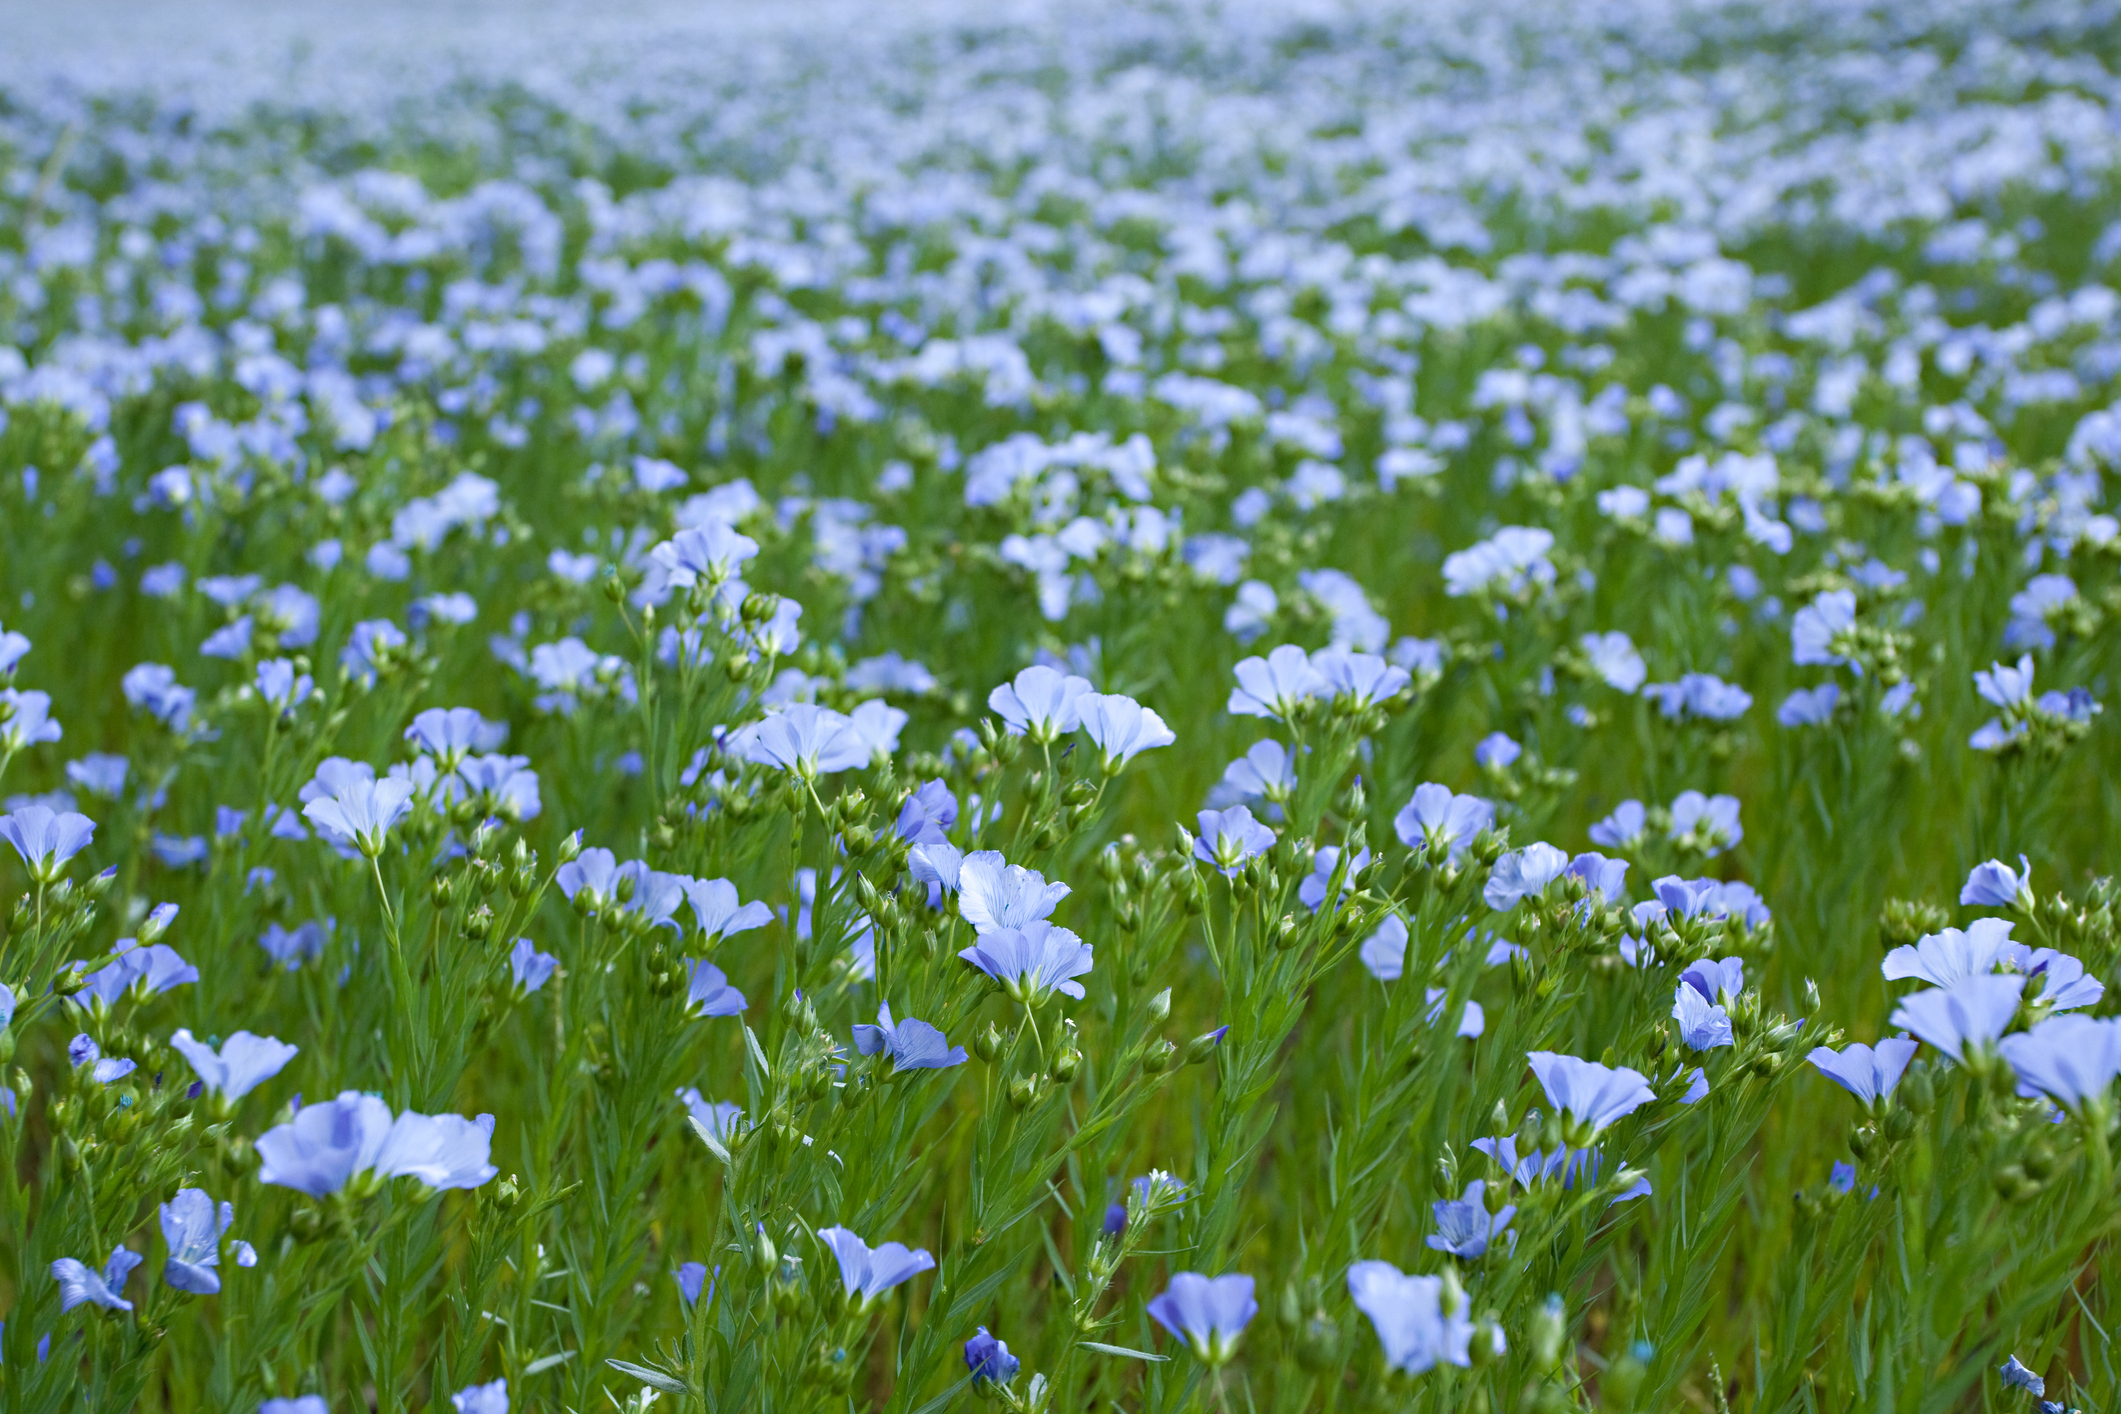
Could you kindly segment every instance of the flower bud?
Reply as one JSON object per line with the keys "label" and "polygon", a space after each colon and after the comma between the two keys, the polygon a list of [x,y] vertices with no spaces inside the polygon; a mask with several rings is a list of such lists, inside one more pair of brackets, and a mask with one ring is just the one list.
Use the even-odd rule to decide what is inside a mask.
{"label": "flower bud", "polygon": [[980,1059],[991,1064],[997,1059],[1003,1047],[1004,1039],[996,1024],[991,1019],[986,1028],[975,1036],[973,1047]]}
{"label": "flower bud", "polygon": [[1059,1084],[1067,1084],[1072,1080],[1080,1065],[1082,1058],[1080,1051],[1070,1046],[1057,1051],[1050,1065],[1048,1073],[1051,1080]]}
{"label": "flower bud", "polygon": [[564,864],[573,861],[580,855],[582,848],[582,832],[578,829],[562,839],[557,852],[560,863]]}
{"label": "flower bud", "polygon": [[1567,1324],[1564,1305],[1559,1294],[1549,1294],[1531,1320],[1528,1331],[1533,1363],[1536,1368],[1550,1371],[1556,1369],[1561,1361],[1567,1337]]}
{"label": "flower bud", "polygon": [[1894,1108],[1887,1115],[1882,1128],[1887,1140],[1894,1143],[1903,1142],[1912,1135],[1915,1125],[1914,1116],[1904,1108]]}
{"label": "flower bud", "polygon": [[1036,1100],[1039,1086],[1036,1077],[1020,1073],[1011,1079],[1008,1088],[1008,1098],[1013,1107],[1019,1110],[1026,1109]]}
{"label": "flower bud", "polygon": [[1338,1369],[1341,1363],[1341,1332],[1339,1326],[1321,1312],[1316,1312],[1303,1326],[1297,1341],[1297,1357],[1299,1365],[1308,1372],[1316,1374]]}
{"label": "flower bud", "polygon": [[1293,914],[1284,914],[1275,926],[1274,935],[1274,945],[1278,950],[1287,951],[1296,947],[1301,940],[1302,932]]}
{"label": "flower bud", "polygon": [[1150,1027],[1160,1026],[1170,1016],[1172,995],[1170,988],[1165,988],[1150,999],[1146,1010],[1147,1022]]}
{"label": "flower bud", "polygon": [[761,1223],[755,1231],[755,1242],[750,1256],[756,1269],[762,1272],[772,1272],[779,1263],[779,1253],[774,1243]]}
{"label": "flower bud", "polygon": [[1154,1074],[1162,1072],[1170,1066],[1177,1053],[1177,1049],[1169,1040],[1159,1039],[1148,1048],[1142,1059],[1142,1067],[1145,1073]]}
{"label": "flower bud", "polygon": [[1935,1089],[1931,1072],[1926,1062],[1916,1061],[1906,1072],[1898,1091],[1901,1104],[1909,1111],[1918,1116],[1926,1115],[1935,1105]]}
{"label": "flower bud", "polygon": [[1648,1372],[1647,1362],[1654,1352],[1648,1342],[1638,1341],[1609,1365],[1601,1382],[1600,1405],[1605,1409],[1620,1411],[1632,1409]]}
{"label": "flower bud", "polygon": [[1197,1064],[1208,1060],[1220,1044],[1229,1027],[1225,1026],[1196,1037],[1187,1044],[1184,1057],[1187,1064]]}

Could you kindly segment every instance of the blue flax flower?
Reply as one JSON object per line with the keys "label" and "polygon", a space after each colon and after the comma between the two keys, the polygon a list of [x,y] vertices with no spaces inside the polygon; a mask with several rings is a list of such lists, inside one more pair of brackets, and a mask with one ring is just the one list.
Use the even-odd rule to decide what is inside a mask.
{"label": "blue flax flower", "polygon": [[2010,942],[2011,920],[1985,918],[1974,920],[1965,931],[1953,927],[1922,937],[1916,945],[1895,947],[1886,956],[1880,968],[1886,980],[1918,979],[1939,987],[1949,987],[1963,978],[1990,973]]}
{"label": "blue flax flower", "polygon": [[991,1383],[1005,1385],[1019,1372],[1021,1361],[1009,1352],[1006,1343],[991,1335],[986,1327],[980,1326],[974,1336],[965,1342],[963,1353],[975,1390]]}
{"label": "blue flax flower", "polygon": [[0,837],[13,847],[38,882],[54,882],[67,862],[89,844],[96,828],[95,822],[77,812],[59,812],[40,804],[26,804],[0,818]]}
{"label": "blue flax flower", "polygon": [[456,1414],[508,1414],[509,1404],[506,1381],[505,1378],[487,1384],[470,1386],[450,1397]]}
{"label": "blue flax flower", "polygon": [[1147,1303],[1147,1313],[1174,1336],[1186,1341],[1197,1357],[1215,1366],[1227,1362],[1247,1324],[1258,1311],[1252,1276],[1233,1273],[1213,1278],[1190,1272],[1174,1273],[1165,1291]]}
{"label": "blue flax flower", "polygon": [[113,962],[89,975],[85,991],[109,1005],[114,1005],[128,990],[137,988],[142,996],[155,996],[178,986],[198,982],[199,970],[166,944],[156,943],[142,949],[134,938],[119,939],[113,949],[119,954]]}
{"label": "blue flax flower", "polygon": [[1591,826],[1588,835],[1592,843],[1607,849],[1630,850],[1640,845],[1646,833],[1647,809],[1640,800],[1628,799],[1620,802],[1611,813]]}
{"label": "blue flax flower", "polygon": [[1491,1215],[1485,1204],[1486,1182],[1475,1180],[1467,1184],[1460,1200],[1436,1200],[1432,1208],[1440,1231],[1425,1238],[1428,1247],[1467,1259],[1476,1259],[1484,1255],[1491,1242],[1508,1228],[1516,1211],[1515,1205],[1506,1205]]}
{"label": "blue flax flower", "polygon": [[727,747],[731,754],[755,764],[781,769],[806,780],[864,766],[872,756],[871,744],[849,716],[809,703],[795,703],[731,734]]}
{"label": "blue flax flower", "polygon": [[687,996],[688,1006],[697,1006],[703,1016],[714,1017],[739,1015],[747,1008],[748,1002],[741,992],[729,985],[726,975],[710,961],[695,961]]}
{"label": "blue flax flower", "polygon": [[1372,1321],[1390,1368],[1409,1374],[1420,1374],[1441,1363],[1468,1367],[1474,1329],[1463,1308],[1446,1316],[1442,1309],[1444,1283],[1440,1277],[1408,1275],[1385,1261],[1369,1260],[1352,1263],[1346,1278],[1353,1303]]}
{"label": "blue flax flower", "polygon": [[1239,685],[1232,690],[1226,707],[1229,713],[1286,720],[1302,703],[1313,698],[1331,696],[1333,689],[1324,676],[1312,666],[1310,656],[1300,647],[1282,644],[1265,657],[1249,657],[1238,662],[1233,671]]}
{"label": "blue flax flower", "polygon": [[109,1310],[130,1311],[133,1305],[119,1294],[130,1274],[145,1258],[121,1246],[114,1249],[100,1275],[72,1257],[56,1259],[51,1265],[51,1274],[60,1284],[62,1313],[84,1303],[92,1303]]}
{"label": "blue flax flower", "polygon": [[697,1305],[704,1289],[711,1303],[712,1289],[709,1270],[702,1262],[688,1261],[676,1268],[674,1274],[680,1293],[682,1302],[688,1307]]}
{"label": "blue flax flower", "polygon": [[331,794],[314,797],[303,806],[303,814],[329,838],[341,840],[371,857],[381,854],[385,836],[409,811],[414,788],[410,779],[389,776],[381,780],[346,779]]}
{"label": "blue flax flower", "polygon": [[1538,894],[1567,870],[1570,858],[1548,843],[1534,843],[1519,851],[1510,852],[1498,858],[1483,889],[1483,898],[1489,907],[1499,912],[1511,911],[1526,896]]}
{"label": "blue flax flower", "polygon": [[1395,833],[1410,848],[1445,850],[1448,862],[1456,864],[1477,835],[1494,825],[1494,808],[1488,801],[1471,795],[1454,794],[1447,786],[1426,782],[1417,787],[1412,798],[1394,817]]}
{"label": "blue flax flower", "polygon": [[1091,683],[1083,677],[1063,673],[1051,666],[1035,665],[1021,670],[1012,681],[993,688],[988,697],[988,707],[1003,719],[1010,735],[1029,735],[1034,742],[1051,743],[1083,725],[1082,705],[1085,698],[1094,695]]}
{"label": "blue flax flower", "polygon": [[1964,1061],[1969,1051],[1995,1042],[2010,1025],[2021,999],[2025,978],[2012,975],[1981,975],[1966,977],[1948,987],[1922,991],[1904,997],[1890,1019],[1890,1024],[1903,1028],[1955,1060]]}
{"label": "blue flax flower", "polygon": [[259,1405],[258,1414],[330,1414],[329,1403],[320,1395],[311,1394],[292,1398],[272,1398],[264,1401]]}
{"label": "blue flax flower", "polygon": [[1058,903],[1072,892],[1069,884],[1047,881],[1042,874],[1021,866],[1008,865],[999,851],[983,850],[963,856],[956,868],[954,885],[959,895],[959,911],[976,932],[983,935],[1007,929],[1024,929],[1050,917]]}
{"label": "blue flax flower", "polygon": [[255,1142],[261,1161],[260,1181],[322,1198],[339,1190],[358,1175],[370,1172],[381,1178],[409,1176],[434,1189],[480,1187],[498,1172],[489,1162],[492,1117],[426,1116],[409,1111],[394,1118],[382,1099],[347,1090],[333,1100],[303,1107],[291,1121],[269,1130]]}
{"label": "blue flax flower", "polygon": [[[202,1295],[218,1293],[221,1283],[217,1268],[220,1258],[220,1243],[233,1221],[233,1205],[224,1201],[217,1206],[203,1189],[194,1188],[181,1189],[170,1203],[160,1205],[160,1225],[170,1255],[163,1274],[164,1283],[176,1289]],[[234,1243],[237,1265],[245,1267],[255,1266],[258,1257],[249,1242]]]}
{"label": "blue flax flower", "polygon": [[711,939],[728,937],[760,927],[772,921],[772,910],[763,902],[740,903],[736,885],[722,878],[703,880],[684,878],[682,886],[685,899],[690,903],[702,936]]}
{"label": "blue flax flower", "polygon": [[1200,836],[1194,841],[1193,854],[1197,859],[1218,869],[1226,878],[1233,877],[1245,862],[1260,855],[1273,846],[1276,837],[1272,829],[1256,821],[1248,807],[1237,805],[1221,811],[1204,810],[1198,813]]}
{"label": "blue flax flower", "polygon": [[1123,695],[1087,693],[1077,698],[1081,727],[1102,753],[1102,770],[1107,776],[1116,774],[1141,751],[1173,745],[1177,737],[1156,712]]}
{"label": "blue flax flower", "polygon": [[928,1023],[915,1019],[894,1022],[888,1001],[880,1005],[877,1025],[856,1024],[852,1029],[856,1049],[863,1055],[888,1054],[897,1070],[935,1069],[948,1068],[965,1063],[968,1053],[961,1047],[950,1047],[943,1033]]}
{"label": "blue flax flower", "polygon": [[2021,855],[2019,869],[2015,870],[1998,860],[1991,859],[1973,869],[1960,893],[1959,902],[1963,905],[1979,907],[2010,907],[2030,898],[2030,865],[2025,856]]}
{"label": "blue flax flower", "polygon": [[517,938],[511,950],[509,959],[513,983],[526,995],[537,992],[558,968],[558,960],[555,956],[538,951],[528,938]]}
{"label": "blue flax flower", "polygon": [[1826,1046],[1813,1049],[1807,1058],[1818,1070],[1873,1109],[1890,1096],[1919,1046],[1915,1040],[1900,1037],[1881,1039],[1875,1047],[1853,1042],[1838,1053]]}
{"label": "blue flax flower", "polygon": [[2005,1385],[2024,1389],[2036,1397],[2044,1394],[2044,1381],[2042,1377],[2022,1365],[2013,1353],[1999,1370],[2002,1381]]}
{"label": "blue flax flower", "polygon": [[872,1249],[852,1231],[836,1226],[820,1230],[817,1234],[838,1260],[845,1294],[851,1299],[859,1294],[861,1307],[866,1308],[885,1292],[903,1283],[919,1273],[934,1269],[933,1256],[924,1249],[911,1249],[897,1242],[886,1242]]}
{"label": "blue flax flower", "polygon": [[687,1107],[692,1119],[726,1147],[734,1143],[743,1130],[743,1109],[732,1101],[709,1102],[696,1087],[683,1087],[676,1092],[677,1096]]}
{"label": "blue flax flower", "polygon": [[1734,1036],[1731,1020],[1725,1007],[1707,1000],[1699,990],[1683,981],[1675,989],[1675,1001],[1671,1016],[1679,1025],[1679,1038],[1689,1049],[1701,1051],[1734,1045]]}
{"label": "blue flax flower", "polygon": [[1019,928],[1005,928],[981,935],[973,945],[960,951],[959,956],[996,981],[1013,1000],[1035,1006],[1049,992],[1058,992],[1080,1000],[1086,993],[1081,983],[1071,980],[1092,970],[1094,949],[1069,930],[1055,926],[1041,919]]}
{"label": "blue flax flower", "polygon": [[2065,1109],[2075,1111],[2089,1100],[2103,1096],[2121,1070],[2121,1019],[2060,1015],[2044,1020],[2027,1032],[2005,1036],[1998,1047],[2016,1075],[2020,1096],[2044,1095]]}
{"label": "blue flax flower", "polygon": [[1582,1125],[1588,1135],[1597,1133],[1655,1097],[1646,1077],[1629,1068],[1613,1068],[1560,1053],[1537,1051],[1528,1054],[1528,1062],[1553,1106]]}
{"label": "blue flax flower", "polygon": [[172,1035],[170,1045],[184,1055],[204,1085],[232,1103],[280,1071],[298,1052],[299,1048],[271,1037],[261,1037],[247,1031],[238,1031],[222,1044],[217,1055],[214,1048],[195,1039],[187,1028],[181,1028]]}

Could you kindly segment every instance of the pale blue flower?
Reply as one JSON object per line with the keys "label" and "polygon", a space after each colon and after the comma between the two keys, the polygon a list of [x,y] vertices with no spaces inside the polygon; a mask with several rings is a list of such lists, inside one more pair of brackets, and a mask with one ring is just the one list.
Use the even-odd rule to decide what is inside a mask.
{"label": "pale blue flower", "polygon": [[866,1307],[887,1291],[936,1266],[932,1255],[923,1249],[911,1249],[897,1242],[887,1242],[873,1249],[850,1230],[836,1226],[819,1230],[818,1235],[837,1259],[845,1293],[850,1299],[859,1296],[861,1306]]}
{"label": "pale blue flower", "polygon": [[1083,693],[1076,700],[1082,728],[1102,753],[1102,766],[1107,775],[1115,773],[1142,751],[1172,745],[1176,739],[1175,734],[1154,711],[1123,695]]}
{"label": "pale blue flower", "polygon": [[1904,1029],[1956,1060],[1964,1060],[1969,1049],[1993,1043],[2004,1034],[2017,1010],[2026,979],[2015,975],[1977,975],[1965,977],[1946,987],[1913,993],[1901,1000],[1889,1023]]}
{"label": "pale blue flower", "polygon": [[1317,695],[1334,698],[1357,711],[1393,699],[1411,684],[1411,675],[1404,669],[1373,653],[1353,651],[1339,647],[1331,647],[1309,654],[1310,665],[1324,683],[1325,690]]}
{"label": "pale blue flower", "polygon": [[1212,1278],[1189,1272],[1174,1272],[1164,1292],[1148,1302],[1147,1313],[1174,1336],[1187,1342],[1197,1357],[1215,1366],[1227,1362],[1246,1325],[1258,1311],[1252,1277],[1238,1273]]}
{"label": "pale blue flower", "polygon": [[1852,1042],[1839,1053],[1823,1046],[1813,1049],[1807,1058],[1818,1070],[1870,1107],[1889,1097],[1920,1045],[1914,1040],[1902,1037],[1881,1039],[1874,1047]]}
{"label": "pale blue flower", "polygon": [[1613,1068],[1567,1055],[1542,1050],[1528,1053],[1528,1062],[1554,1108],[1578,1120],[1593,1135],[1656,1097],[1645,1076],[1629,1068]]}
{"label": "pale blue flower", "polygon": [[[162,1278],[167,1285],[192,1294],[205,1295],[217,1293],[221,1286],[218,1271],[221,1241],[233,1221],[233,1206],[225,1201],[217,1206],[204,1190],[197,1188],[182,1188],[171,1202],[160,1205],[160,1224],[169,1255]],[[255,1266],[256,1254],[247,1242],[236,1246],[238,1266]]]}
{"label": "pale blue flower", "polygon": [[78,813],[55,811],[41,804],[26,804],[0,817],[0,837],[11,845],[35,878],[42,882],[54,881],[67,863],[91,841],[96,828],[95,822]]}
{"label": "pale blue flower", "polygon": [[1823,725],[1830,721],[1840,701],[1841,689],[1837,683],[1829,682],[1812,689],[1798,689],[1791,692],[1777,710],[1776,719],[1781,726],[1790,727]]}
{"label": "pale blue flower", "polygon": [[2021,855],[2019,869],[2015,870],[1998,860],[1992,859],[1972,869],[1960,893],[1959,901],[1962,905],[1980,907],[2012,907],[2029,895],[2030,865],[2025,856]]}
{"label": "pale blue flower", "polygon": [[1740,803],[1734,796],[1725,795],[1707,796],[1696,790],[1687,790],[1674,799],[1670,808],[1671,822],[1667,837],[1674,841],[1692,840],[1698,842],[1708,857],[1715,857],[1741,841],[1745,835],[1739,820]]}
{"label": "pale blue flower", "polygon": [[1227,710],[1232,713],[1286,721],[1306,701],[1331,695],[1332,689],[1324,677],[1313,667],[1309,655],[1299,647],[1284,644],[1264,657],[1249,657],[1239,661],[1234,670],[1238,685],[1228,699]]}
{"label": "pale blue flower", "polygon": [[1835,665],[1847,662],[1838,640],[1854,626],[1856,611],[1855,594],[1849,590],[1831,590],[1820,593],[1811,604],[1797,611],[1791,625],[1792,661],[1799,665]]}
{"label": "pale blue flower", "polygon": [[1483,900],[1497,912],[1511,911],[1525,896],[1538,894],[1567,870],[1569,858],[1550,844],[1535,843],[1522,850],[1507,853],[1498,858],[1483,889]]}
{"label": "pale blue flower", "polygon": [[1346,1275],[1352,1303],[1372,1321],[1389,1367],[1410,1375],[1423,1373],[1440,1363],[1469,1367],[1474,1326],[1463,1308],[1447,1316],[1442,1311],[1443,1285],[1441,1277],[1409,1275],[1380,1259],[1353,1262]]}
{"label": "pale blue flower", "polygon": [[1620,802],[1613,812],[1591,826],[1587,834],[1592,843],[1606,849],[1631,850],[1641,843],[1645,835],[1647,811],[1640,800],[1628,799]]}
{"label": "pale blue flower", "polygon": [[2044,1394],[2044,1379],[2023,1366],[2013,1353],[2000,1369],[2001,1378],[2005,1385],[2024,1389],[2036,1397]]}
{"label": "pale blue flower", "polygon": [[1460,1199],[1434,1201],[1432,1209],[1440,1231],[1425,1238],[1428,1247],[1470,1260],[1481,1257],[1493,1241],[1509,1227],[1516,1211],[1515,1205],[1506,1205],[1491,1215],[1485,1203],[1486,1182],[1475,1180],[1467,1184]]}
{"label": "pale blue flower", "polygon": [[1489,801],[1470,795],[1454,794],[1448,787],[1430,782],[1418,786],[1409,802],[1394,817],[1395,834],[1410,848],[1430,849],[1443,848],[1450,863],[1456,864],[1478,834],[1493,827],[1495,813]]}
{"label": "pale blue flower", "polygon": [[740,759],[786,771],[804,780],[865,766],[872,757],[871,746],[847,715],[809,703],[796,703],[731,733],[726,748]]}
{"label": "pale blue flower", "polygon": [[233,1103],[279,1072],[299,1052],[299,1048],[271,1037],[260,1037],[246,1030],[236,1032],[216,1051],[211,1046],[196,1040],[188,1029],[181,1028],[173,1034],[169,1043],[188,1060],[203,1085]]}
{"label": "pale blue flower", "polygon": [[2075,1110],[2089,1100],[2104,1096],[2121,1070],[2121,1019],[2060,1015],[2047,1018],[2027,1032],[2004,1036],[1997,1047],[2017,1076],[2020,1096],[2044,1095],[2066,1109]]}
{"label": "pale blue flower", "polygon": [[1082,699],[1096,694],[1089,680],[1042,665],[1033,665],[1020,671],[1012,681],[993,688],[988,697],[989,708],[1002,718],[1010,735],[1029,735],[1034,742],[1050,743],[1083,725]]}
{"label": "pale blue flower", "polygon": [[[955,878],[961,914],[977,933],[985,934],[1006,929],[1020,929],[1050,917],[1058,903],[1073,891],[1067,883],[1049,882],[1039,872],[1007,863],[999,851],[982,850],[963,857]],[[936,851],[930,850],[927,857],[937,859]]]}
{"label": "pale blue flower", "polygon": [[1725,1007],[1706,1000],[1699,990],[1682,982],[1676,989],[1672,1018],[1679,1024],[1679,1038],[1689,1049],[1701,1051],[1734,1045],[1734,1038],[1731,1021]]}
{"label": "pale blue flower", "polygon": [[507,1390],[507,1381],[503,1378],[484,1385],[472,1385],[450,1396],[456,1414],[508,1414],[510,1405]]}
{"label": "pale blue flower", "polygon": [[527,995],[537,992],[558,968],[558,960],[555,956],[538,951],[529,938],[523,937],[516,940],[510,952],[510,965],[513,984]]}
{"label": "pale blue flower", "polygon": [[1227,878],[1233,877],[1245,862],[1264,853],[1273,846],[1276,838],[1272,829],[1256,821],[1248,807],[1237,805],[1221,811],[1203,810],[1197,816],[1201,834],[1194,842],[1194,857],[1216,868]]}
{"label": "pale blue flower", "polygon": [[1922,937],[1915,946],[1902,945],[1889,951],[1880,968],[1886,980],[1918,979],[1939,987],[1948,987],[1964,978],[1990,973],[2010,943],[2011,920],[1985,918],[1973,920],[1965,930],[1950,928]]}
{"label": "pale blue flower", "polygon": [[1641,687],[1647,676],[1646,665],[1628,635],[1622,632],[1611,631],[1604,633],[1587,633],[1580,638],[1579,643],[1593,670],[1608,685],[1625,694],[1631,694]]}
{"label": "pale blue flower", "polygon": [[1522,756],[1522,746],[1512,738],[1502,732],[1494,732],[1483,738],[1475,747],[1474,756],[1477,765],[1488,770],[1505,770]]}
{"label": "pale blue flower", "polygon": [[896,1070],[937,1069],[953,1067],[965,1063],[968,1053],[961,1047],[950,1047],[942,1031],[928,1023],[911,1018],[895,1022],[888,1001],[880,1004],[877,1025],[856,1024],[852,1029],[856,1050],[863,1055],[888,1054]]}
{"label": "pale blue flower", "polygon": [[710,939],[730,937],[769,924],[773,918],[772,910],[764,902],[741,903],[736,886],[727,880],[718,878],[708,880],[686,879],[683,885],[684,898],[690,903],[701,935]]}
{"label": "pale blue flower", "polygon": [[409,812],[414,789],[411,782],[394,776],[379,780],[348,780],[329,796],[313,797],[303,806],[303,814],[327,836],[341,838],[371,857],[381,854],[387,833]]}
{"label": "pale blue flower", "polygon": [[60,1285],[62,1314],[84,1303],[91,1303],[109,1310],[130,1311],[133,1305],[120,1295],[129,1275],[145,1258],[121,1246],[114,1249],[100,1275],[74,1258],[61,1258],[52,1262],[50,1272]]}
{"label": "pale blue flower", "polygon": [[61,725],[49,717],[50,699],[47,693],[40,691],[22,691],[0,688],[0,759],[34,745],[60,740],[64,734]]}
{"label": "pale blue flower", "polygon": [[714,1017],[739,1015],[747,1008],[748,1003],[742,993],[729,985],[726,975],[710,961],[695,961],[687,994],[687,1007],[697,1007],[703,1016]]}
{"label": "pale blue flower", "polygon": [[973,946],[961,950],[958,956],[1000,984],[1012,999],[1034,1006],[1050,991],[1081,999],[1086,995],[1083,986],[1073,979],[1092,971],[1094,949],[1072,932],[1040,919],[1018,928],[1006,927],[981,934]]}

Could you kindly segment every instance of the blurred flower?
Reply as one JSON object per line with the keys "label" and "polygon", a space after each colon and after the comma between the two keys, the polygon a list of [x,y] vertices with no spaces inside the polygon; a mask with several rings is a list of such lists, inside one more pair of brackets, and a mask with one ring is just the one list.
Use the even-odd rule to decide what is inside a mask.
{"label": "blurred flower", "polygon": [[1186,1341],[1197,1357],[1214,1366],[1228,1361],[1245,1327],[1259,1309],[1253,1295],[1254,1283],[1250,1275],[1232,1274],[1211,1278],[1187,1271],[1173,1274],[1164,1292],[1148,1302],[1147,1313],[1174,1336]]}

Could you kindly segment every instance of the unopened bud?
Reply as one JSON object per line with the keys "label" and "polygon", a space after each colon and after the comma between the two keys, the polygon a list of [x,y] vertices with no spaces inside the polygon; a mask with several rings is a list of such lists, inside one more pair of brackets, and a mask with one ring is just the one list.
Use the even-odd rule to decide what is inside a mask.
{"label": "unopened bud", "polygon": [[1219,1046],[1229,1027],[1225,1026],[1196,1037],[1188,1043],[1185,1052],[1185,1063],[1190,1064],[1198,1064],[1208,1060]]}
{"label": "unopened bud", "polygon": [[1146,1011],[1147,1023],[1152,1027],[1161,1025],[1170,1015],[1172,1000],[1171,989],[1165,988],[1150,999]]}
{"label": "unopened bud", "polygon": [[1142,1067],[1145,1072],[1151,1074],[1160,1073],[1170,1066],[1177,1054],[1177,1049],[1169,1040],[1159,1039],[1148,1048],[1142,1060]]}
{"label": "unopened bud", "polygon": [[992,1063],[997,1059],[1003,1047],[1004,1039],[996,1024],[991,1020],[984,1030],[976,1034],[974,1041],[974,1052],[985,1062]]}

